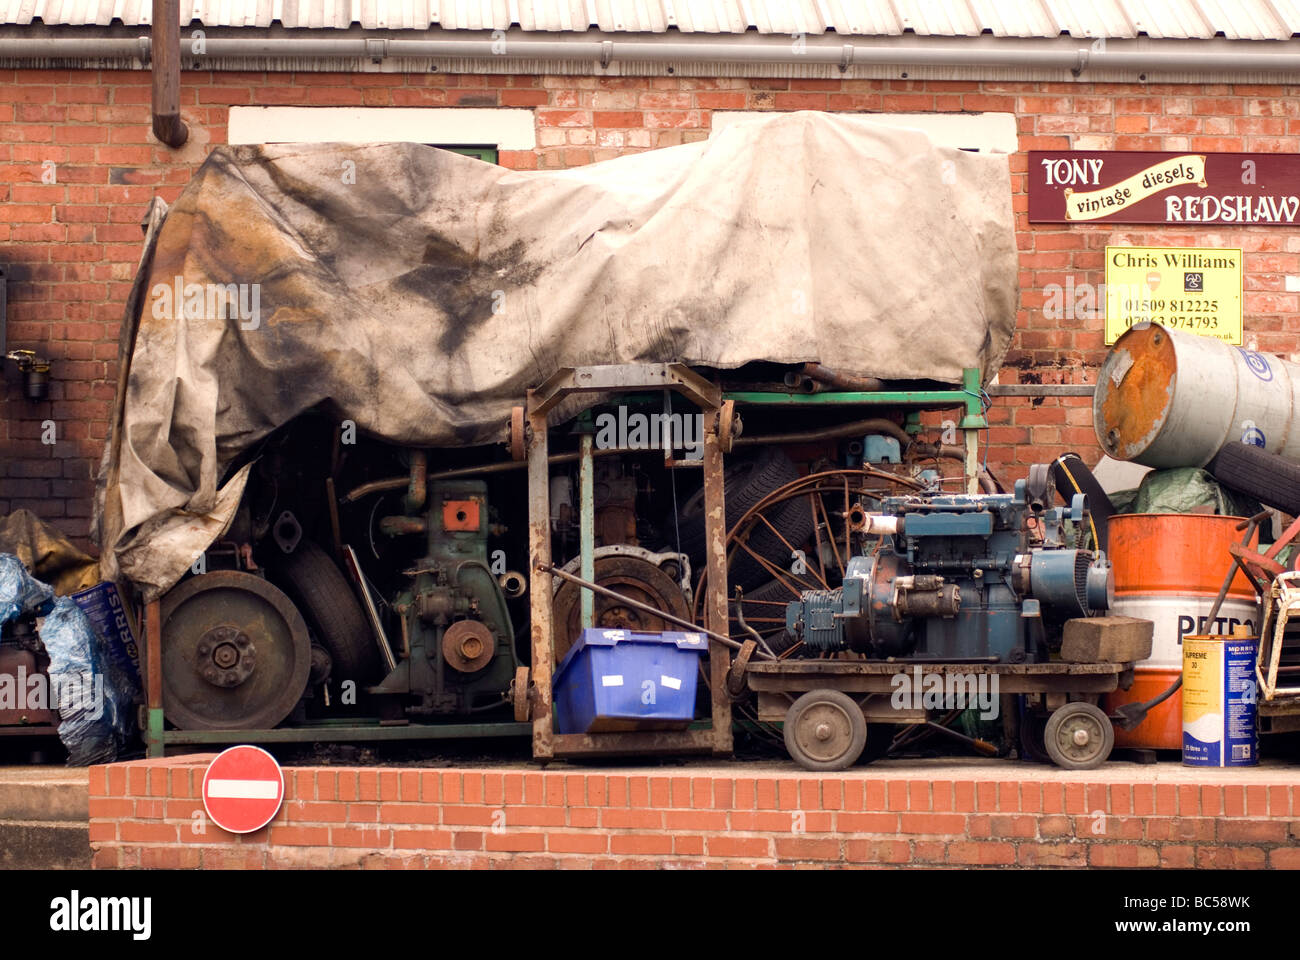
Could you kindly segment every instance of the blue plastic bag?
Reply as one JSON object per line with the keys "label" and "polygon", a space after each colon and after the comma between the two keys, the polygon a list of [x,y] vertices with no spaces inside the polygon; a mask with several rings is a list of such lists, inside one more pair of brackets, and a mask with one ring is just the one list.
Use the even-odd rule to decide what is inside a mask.
{"label": "blue plastic bag", "polygon": [[39,615],[47,612],[54,597],[54,589],[32,577],[20,559],[12,554],[0,553],[0,625],[24,615],[35,614]]}
{"label": "blue plastic bag", "polygon": [[87,616],[70,597],[59,597],[54,600],[52,610],[45,618],[38,632],[50,661],[48,670],[51,692],[51,706],[57,708],[60,718],[58,734],[69,754],[68,765],[75,766],[112,762],[132,729],[132,704],[136,691],[95,633]]}
{"label": "blue plastic bag", "polygon": [[0,554],[0,623],[22,616],[45,616],[37,631],[49,660],[46,705],[60,716],[57,732],[69,754],[68,763],[74,767],[113,761],[135,730],[133,703],[140,693],[138,679],[123,667],[107,642],[96,633],[89,618],[71,597],[54,597],[54,590],[31,576],[16,555]]}

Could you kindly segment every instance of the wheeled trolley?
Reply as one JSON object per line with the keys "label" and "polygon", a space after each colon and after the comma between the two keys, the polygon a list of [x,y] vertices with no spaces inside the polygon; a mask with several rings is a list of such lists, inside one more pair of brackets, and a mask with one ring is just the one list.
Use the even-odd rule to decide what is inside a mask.
{"label": "wheeled trolley", "polygon": [[[894,726],[927,723],[937,711],[930,703],[962,696],[969,706],[995,704],[999,717],[1012,708],[1014,695],[1024,695],[1027,707],[1023,718],[1012,712],[1022,744],[1042,744],[1036,751],[1065,769],[1096,768],[1108,758],[1115,742],[1112,721],[1097,704],[1101,695],[1132,685],[1133,662],[951,663],[823,659],[752,661],[745,666],[745,686],[756,694],[759,720],[783,723],[785,743],[790,756],[806,770],[838,770],[883,756],[893,739]],[[943,682],[943,698],[937,688]]]}

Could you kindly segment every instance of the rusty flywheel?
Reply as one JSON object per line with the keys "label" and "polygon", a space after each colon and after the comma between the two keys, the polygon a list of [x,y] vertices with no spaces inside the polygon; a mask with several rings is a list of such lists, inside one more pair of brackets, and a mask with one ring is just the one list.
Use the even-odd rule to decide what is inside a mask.
{"label": "rusty flywheel", "polygon": [[[597,559],[594,566],[596,584],[680,618],[688,618],[690,614],[681,586],[655,564],[637,557],[623,556],[608,556]],[[566,581],[558,589],[554,598],[553,613],[555,654],[557,662],[562,659],[579,635],[581,614],[581,588]],[[682,629],[662,619],[622,604],[612,598],[596,594],[594,606],[596,627],[642,631],[661,631]]]}
{"label": "rusty flywheel", "polygon": [[161,602],[163,703],[166,719],[181,729],[264,729],[274,727],[289,715],[305,690],[310,668],[311,650],[306,623],[287,596],[272,584],[251,574],[233,571],[217,571],[195,577],[170,590]]}

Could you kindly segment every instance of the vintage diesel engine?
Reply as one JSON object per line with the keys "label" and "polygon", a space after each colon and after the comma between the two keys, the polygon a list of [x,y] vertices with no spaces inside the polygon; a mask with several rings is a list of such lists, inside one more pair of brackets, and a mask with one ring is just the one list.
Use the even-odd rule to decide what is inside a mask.
{"label": "vintage diesel engine", "polygon": [[380,528],[389,535],[415,534],[426,536],[426,554],[406,573],[411,579],[410,587],[398,595],[392,606],[401,618],[401,645],[406,655],[372,693],[409,696],[419,701],[406,707],[406,713],[428,715],[466,713],[501,703],[519,667],[514,646],[514,631],[505,595],[518,596],[526,584],[519,573],[494,574],[489,564],[487,547],[490,525],[485,483],[472,481],[430,483],[427,509],[419,496],[407,504],[417,515],[385,517]]}
{"label": "vintage diesel engine", "polygon": [[855,651],[874,659],[897,658],[943,661],[1041,662],[1048,658],[1066,619],[1104,614],[1113,593],[1112,573],[1105,556],[1067,544],[1067,518],[1077,532],[1087,527],[1087,498],[1077,494],[1068,508],[1050,506],[1055,492],[1039,483],[1033,496],[1022,479],[1011,495],[945,495],[885,498],[880,514],[866,514],[860,524],[864,533],[881,538],[873,552],[850,559],[841,588],[806,592],[786,609],[787,644],[802,641],[801,654],[812,656],[834,651]]}

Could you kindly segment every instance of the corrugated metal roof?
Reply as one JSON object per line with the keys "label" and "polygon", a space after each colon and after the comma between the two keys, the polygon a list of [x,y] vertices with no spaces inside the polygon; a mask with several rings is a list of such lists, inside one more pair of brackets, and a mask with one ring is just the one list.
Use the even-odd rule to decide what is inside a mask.
{"label": "corrugated metal roof", "polygon": [[[1300,34],[1300,4],[1295,0],[181,0],[182,21],[212,27],[345,28],[483,30],[518,28],[530,32],[666,33],[740,34],[752,29],[761,34],[821,34],[831,31],[844,35],[966,37],[988,34],[999,37],[1052,38],[1067,35],[1077,38],[1215,39],[1284,40]],[[150,24],[151,0],[0,0],[0,24],[111,25],[143,26]]]}

